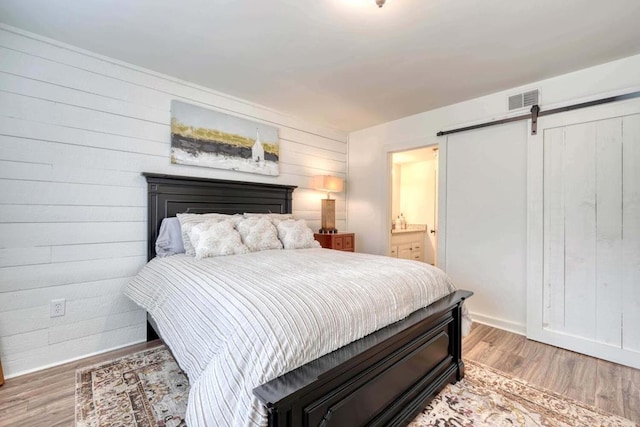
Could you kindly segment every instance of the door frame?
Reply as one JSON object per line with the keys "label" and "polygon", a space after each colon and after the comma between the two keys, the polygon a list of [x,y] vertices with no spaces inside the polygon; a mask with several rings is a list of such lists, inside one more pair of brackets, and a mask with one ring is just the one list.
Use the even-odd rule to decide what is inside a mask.
{"label": "door frame", "polygon": [[543,150],[544,130],[625,116],[640,113],[640,99],[631,99],[614,103],[601,105],[538,118],[536,135],[531,134],[532,122],[528,119],[527,166],[527,242],[526,327],[526,336],[530,339],[640,369],[640,358],[628,351],[610,345],[561,332],[547,330],[543,328],[544,248],[544,154]]}
{"label": "door frame", "polygon": [[[446,156],[447,146],[446,148],[447,137],[437,137],[435,138],[425,137],[401,141],[397,143],[384,145],[383,150],[385,157],[385,170],[386,184],[383,191],[386,192],[385,198],[386,202],[384,216],[384,224],[390,228],[389,220],[391,219],[392,203],[392,156],[394,153],[423,148],[438,147],[438,217],[436,259],[436,266],[446,272]],[[387,254],[390,246],[390,232],[384,232],[382,242],[385,249],[385,255]]]}

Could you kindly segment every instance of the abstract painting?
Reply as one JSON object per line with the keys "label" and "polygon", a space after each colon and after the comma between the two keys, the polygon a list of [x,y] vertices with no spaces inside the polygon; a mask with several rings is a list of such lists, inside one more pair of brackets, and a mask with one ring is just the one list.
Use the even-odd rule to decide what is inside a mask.
{"label": "abstract painting", "polygon": [[171,104],[171,163],[216,168],[275,176],[279,175],[279,145],[278,129],[274,127],[174,100]]}

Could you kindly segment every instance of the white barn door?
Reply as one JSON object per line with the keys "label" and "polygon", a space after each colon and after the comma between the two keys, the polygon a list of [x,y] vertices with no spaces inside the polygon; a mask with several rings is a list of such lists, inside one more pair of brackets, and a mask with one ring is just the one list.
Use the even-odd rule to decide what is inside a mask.
{"label": "white barn door", "polygon": [[640,369],[640,101],[632,100],[539,118],[537,135],[528,137],[528,231],[527,336],[532,339]]}

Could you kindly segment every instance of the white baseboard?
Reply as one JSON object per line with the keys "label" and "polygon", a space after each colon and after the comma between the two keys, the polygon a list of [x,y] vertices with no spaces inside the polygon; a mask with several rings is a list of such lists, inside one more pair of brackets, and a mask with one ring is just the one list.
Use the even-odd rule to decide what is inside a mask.
{"label": "white baseboard", "polygon": [[506,320],[484,315],[477,313],[471,312],[471,316],[474,322],[482,324],[500,329],[517,334],[522,335],[526,335],[526,325]]}
{"label": "white baseboard", "polygon": [[5,376],[5,379],[9,379],[36,372],[73,362],[90,357],[95,356],[112,351],[121,349],[122,348],[145,342],[146,342],[146,338],[142,340],[140,340],[110,348],[87,354],[73,358],[50,364],[31,369],[10,374]]}

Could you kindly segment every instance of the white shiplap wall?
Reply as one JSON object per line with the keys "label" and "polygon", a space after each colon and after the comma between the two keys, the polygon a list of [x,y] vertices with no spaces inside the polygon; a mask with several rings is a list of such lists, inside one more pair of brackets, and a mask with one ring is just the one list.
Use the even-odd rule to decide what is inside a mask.
{"label": "white shiplap wall", "polygon": [[[294,195],[294,215],[308,220],[311,228],[319,228],[321,194],[310,189],[310,177],[321,173],[347,177],[347,134],[292,118],[284,114],[183,81],[116,61],[0,24],[0,356],[5,375],[11,376],[145,339],[145,314],[120,293],[125,284],[145,264],[146,214],[146,182],[140,174],[146,172],[297,185]],[[169,164],[170,100],[175,99],[277,126],[280,133],[280,177],[273,177]],[[65,317],[49,318],[49,301],[58,298],[67,299]],[[345,193],[337,195],[337,227],[345,229]]]}

